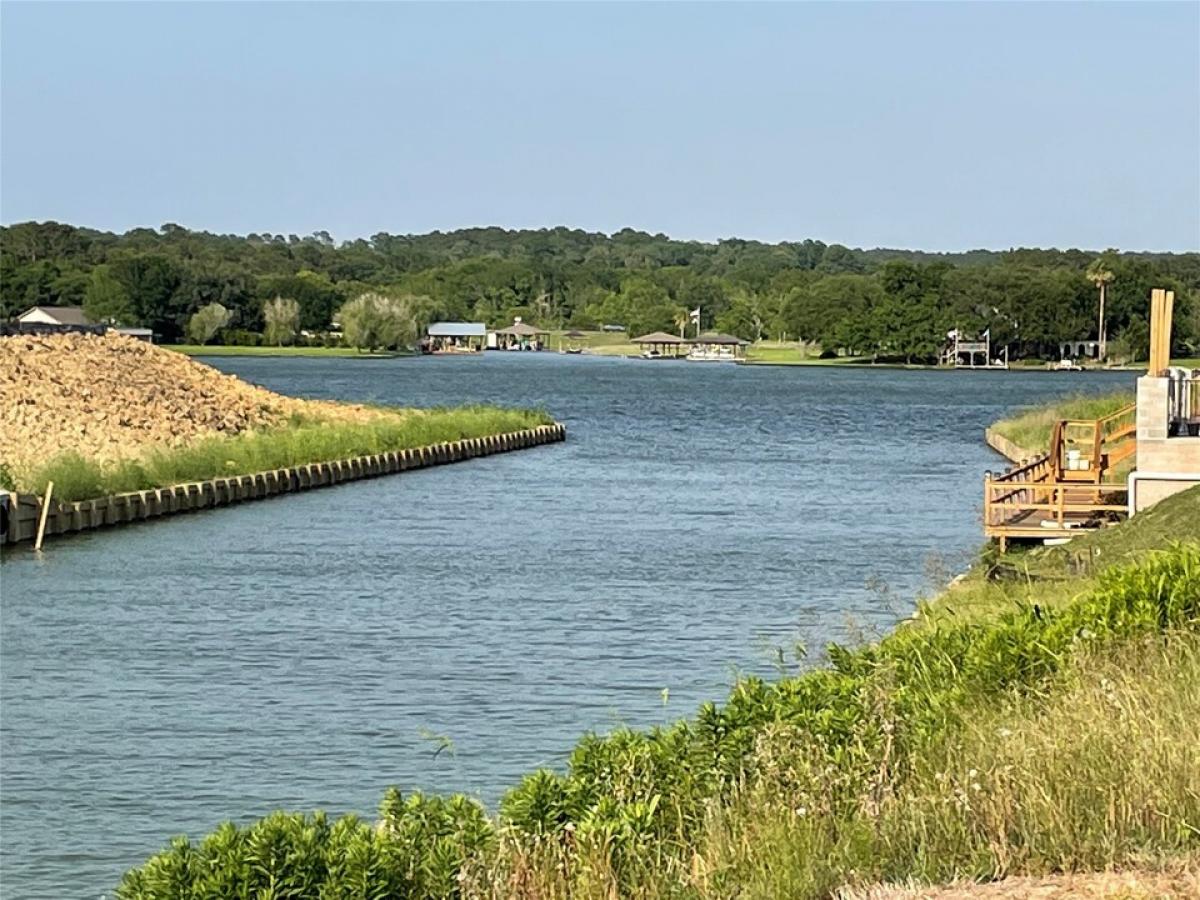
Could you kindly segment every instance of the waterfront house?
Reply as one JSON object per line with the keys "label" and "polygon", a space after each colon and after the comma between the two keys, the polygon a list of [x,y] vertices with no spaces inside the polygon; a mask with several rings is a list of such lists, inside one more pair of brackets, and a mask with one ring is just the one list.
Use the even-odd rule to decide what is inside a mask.
{"label": "waterfront house", "polygon": [[1060,359],[1087,359],[1100,360],[1100,342],[1093,340],[1073,340],[1059,343],[1059,353]]}
{"label": "waterfront house", "polygon": [[35,306],[18,315],[18,322],[23,325],[80,326],[89,326],[94,324],[81,307],[73,306]]}
{"label": "waterfront house", "polygon": [[486,343],[487,331],[485,323],[459,322],[436,322],[429,325],[426,331],[426,340],[421,344],[424,352],[437,354],[446,353],[468,353],[482,351]]}

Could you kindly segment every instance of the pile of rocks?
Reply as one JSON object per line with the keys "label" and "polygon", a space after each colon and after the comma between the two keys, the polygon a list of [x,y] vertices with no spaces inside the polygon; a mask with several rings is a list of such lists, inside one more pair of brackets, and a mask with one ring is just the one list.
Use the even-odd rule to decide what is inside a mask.
{"label": "pile of rocks", "polygon": [[178,353],[114,333],[0,337],[0,462],[16,473],[69,450],[91,459],[107,461],[136,456],[151,447],[176,446],[214,435],[227,435],[279,425],[296,413],[323,418],[370,417],[367,409],[284,397],[213,369]]}

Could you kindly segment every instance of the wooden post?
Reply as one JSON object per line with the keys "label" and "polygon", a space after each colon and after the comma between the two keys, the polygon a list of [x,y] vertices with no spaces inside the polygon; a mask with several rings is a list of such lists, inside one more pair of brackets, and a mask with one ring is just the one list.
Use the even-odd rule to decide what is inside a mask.
{"label": "wooden post", "polygon": [[1163,289],[1153,289],[1151,300],[1150,349],[1148,368],[1148,375],[1160,377],[1170,364],[1170,358],[1174,292]]}
{"label": "wooden post", "polygon": [[1158,289],[1152,289],[1150,307],[1150,344],[1148,356],[1148,376],[1157,376],[1157,364],[1159,352],[1158,346],[1159,338],[1158,332],[1160,315],[1159,311],[1162,291]]}
{"label": "wooden post", "polygon": [[1049,460],[1053,475],[1053,480],[1058,481],[1063,480],[1062,471],[1063,460],[1062,457],[1062,451],[1063,433],[1064,429],[1062,421],[1057,421],[1054,426],[1052,434]]}
{"label": "wooden post", "polygon": [[1161,349],[1162,355],[1162,370],[1168,369],[1170,365],[1173,318],[1174,291],[1165,291],[1163,300]]}
{"label": "wooden post", "polygon": [[34,547],[35,551],[40,551],[43,541],[44,533],[47,521],[50,500],[51,500],[53,488],[53,481],[49,481],[42,502],[37,533]]}

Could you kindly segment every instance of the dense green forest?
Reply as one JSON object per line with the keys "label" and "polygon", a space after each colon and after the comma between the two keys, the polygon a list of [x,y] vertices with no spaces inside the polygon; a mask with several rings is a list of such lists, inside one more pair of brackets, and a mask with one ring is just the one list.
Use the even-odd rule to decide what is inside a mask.
{"label": "dense green forest", "polygon": [[1115,353],[1144,359],[1150,287],[1168,287],[1177,292],[1175,337],[1181,352],[1197,353],[1200,335],[1200,253],[1168,254],[1024,249],[943,254],[891,249],[859,250],[813,240],[772,244],[734,239],[710,243],[683,241],[626,229],[609,236],[565,228],[513,231],[490,227],[420,235],[386,235],[337,243],[325,231],[309,235],[215,235],[170,224],[116,234],[50,222],[0,227],[0,318],[10,318],[32,305],[82,305],[95,319],[153,328],[163,341],[181,340],[191,314],[215,302],[232,313],[227,339],[251,339],[263,330],[263,307],[277,296],[298,302],[301,328],[320,332],[343,303],[367,291],[409,297],[424,319],[465,319],[505,325],[518,315],[544,326],[587,328],[606,323],[625,325],[632,333],[679,330],[689,309],[702,309],[703,325],[753,340],[765,338],[818,342],[825,351],[919,360],[934,359],[950,328],[974,335],[989,329],[995,346],[1008,346],[1012,355],[1056,358],[1058,342],[1097,337],[1098,273],[1106,280],[1107,334]]}

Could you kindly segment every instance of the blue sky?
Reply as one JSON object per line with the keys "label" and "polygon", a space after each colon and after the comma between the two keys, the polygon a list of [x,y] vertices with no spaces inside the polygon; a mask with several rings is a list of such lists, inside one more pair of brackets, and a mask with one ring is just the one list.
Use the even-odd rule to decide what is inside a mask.
{"label": "blue sky", "polygon": [[1200,249],[1200,4],[563,4],[76,4],[4,2],[0,10],[0,220],[50,219],[115,230],[172,223],[220,232],[310,233],[323,228],[340,238],[484,225],[539,227],[561,224],[610,232],[626,226],[688,238],[819,239],[856,246],[899,246],[939,250],[1041,246],[1177,250]]}

